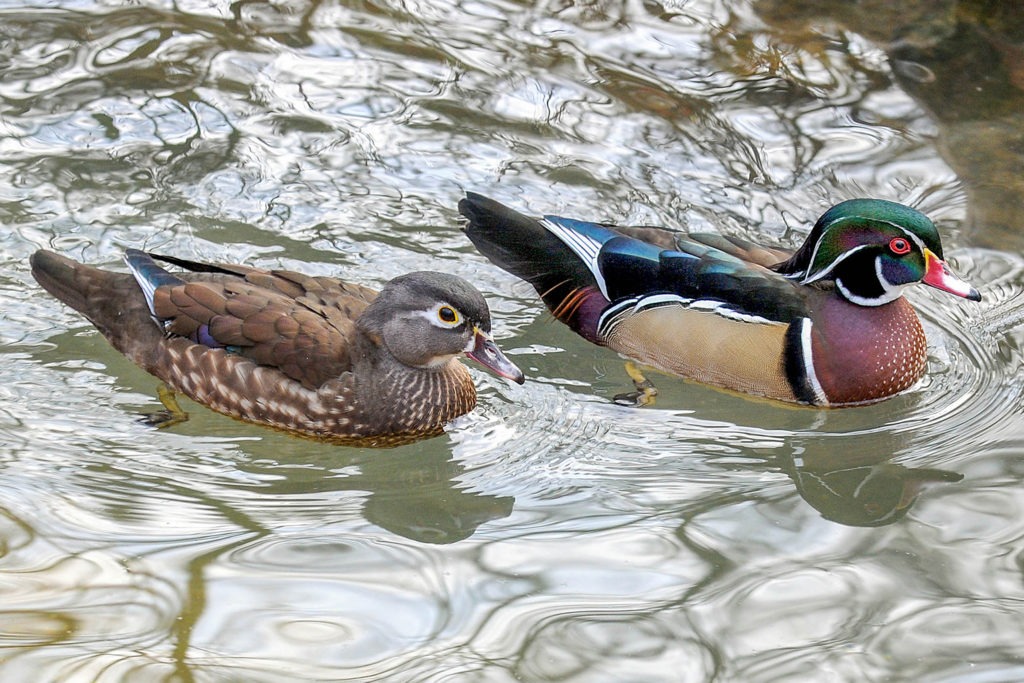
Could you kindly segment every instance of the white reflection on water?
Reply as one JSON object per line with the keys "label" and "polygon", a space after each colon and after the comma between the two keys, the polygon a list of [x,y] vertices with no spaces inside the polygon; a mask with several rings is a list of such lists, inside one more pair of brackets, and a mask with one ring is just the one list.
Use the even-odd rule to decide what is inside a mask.
{"label": "white reflection on water", "polygon": [[[923,51],[921,69],[891,70],[877,27],[846,13],[836,22],[804,22],[800,3],[694,2],[511,5],[507,3],[57,3],[0,10],[0,215],[9,231],[0,241],[0,474],[0,679],[21,681],[282,680],[695,680],[1019,678],[1022,404],[1024,265],[1020,232],[976,217],[1013,214],[1015,179],[985,168],[1012,168],[982,131],[1012,131],[1013,86],[992,102],[967,91],[978,126],[927,88],[956,81]],[[929,335],[929,377],[909,393],[873,407],[829,412],[785,408],[659,377],[659,404],[643,411],[615,406],[610,398],[630,387],[620,361],[549,321],[532,292],[477,255],[459,230],[454,206],[465,188],[490,193],[529,211],[718,231],[795,246],[825,205],[864,193],[918,204],[937,220],[956,269],[984,291],[981,305],[922,290],[912,293]],[[142,428],[134,413],[152,407],[152,381],[109,348],[79,317],[40,294],[27,272],[27,255],[44,245],[95,263],[115,264],[126,246],[339,275],[372,285],[415,268],[454,270],[474,280],[491,301],[498,335],[531,379],[522,389],[476,371],[482,405],[440,438],[383,453],[335,448],[243,425],[192,406],[192,421],[165,433]],[[975,199],[980,185],[1009,189],[968,204],[953,168],[977,171],[963,180]],[[939,12],[907,35],[949,36]],[[930,83],[896,83],[923,68],[936,76]]]}

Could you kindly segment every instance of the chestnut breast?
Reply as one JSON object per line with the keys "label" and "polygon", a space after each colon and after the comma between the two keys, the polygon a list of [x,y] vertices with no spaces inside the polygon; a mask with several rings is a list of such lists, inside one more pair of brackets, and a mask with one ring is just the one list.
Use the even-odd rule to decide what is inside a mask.
{"label": "chestnut breast", "polygon": [[926,365],[926,339],[918,317],[912,306],[903,297],[879,307],[856,306],[837,297],[823,297],[820,305],[812,315],[812,353],[814,370],[822,390],[832,405],[870,402],[893,395],[910,387],[923,375]]}

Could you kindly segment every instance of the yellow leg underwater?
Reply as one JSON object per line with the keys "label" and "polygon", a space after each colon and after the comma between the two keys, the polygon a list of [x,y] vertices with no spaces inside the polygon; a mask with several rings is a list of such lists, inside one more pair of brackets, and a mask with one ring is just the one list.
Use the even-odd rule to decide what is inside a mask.
{"label": "yellow leg underwater", "polygon": [[613,402],[623,405],[629,405],[641,407],[654,405],[658,391],[651,381],[647,379],[638,365],[632,361],[626,361],[625,368],[627,373],[633,381],[636,391],[617,395],[613,397]]}
{"label": "yellow leg underwater", "polygon": [[159,429],[167,428],[187,421],[189,417],[187,412],[182,409],[177,401],[175,392],[164,384],[160,384],[157,389],[157,396],[165,409],[141,417],[142,421]]}

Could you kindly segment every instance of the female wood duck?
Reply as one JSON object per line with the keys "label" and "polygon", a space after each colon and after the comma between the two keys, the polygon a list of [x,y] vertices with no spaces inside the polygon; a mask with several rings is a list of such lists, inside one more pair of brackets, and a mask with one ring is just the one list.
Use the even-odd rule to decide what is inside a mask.
{"label": "female wood duck", "polygon": [[[240,419],[316,437],[365,445],[390,445],[440,433],[444,424],[475,407],[476,393],[469,371],[455,358],[464,353],[504,377],[522,383],[524,374],[503,355],[491,338],[489,310],[482,295],[462,278],[434,272],[414,272],[389,281],[381,292],[326,277],[313,277],[287,271],[268,271],[237,265],[209,265],[129,249],[124,256],[131,274],[104,271],[43,250],[31,256],[32,275],[52,295],[85,315],[118,350],[173,389],[215,410]],[[179,266],[192,272],[171,274],[153,259]]]}
{"label": "female wood duck", "polygon": [[470,193],[458,206],[469,222],[466,233],[479,250],[496,264],[531,283],[556,317],[588,340],[664,371],[724,388],[779,400],[821,406],[848,406],[882,400],[910,387],[922,376],[926,365],[926,340],[916,313],[902,296],[905,287],[920,282],[977,302],[981,294],[953,274],[943,259],[939,235],[931,221],[915,209],[883,200],[855,199],[833,206],[818,220],[803,246],[794,253],[762,247],[741,239],[712,234],[686,234],[650,227],[618,227],[551,216],[535,220],[485,197]]}

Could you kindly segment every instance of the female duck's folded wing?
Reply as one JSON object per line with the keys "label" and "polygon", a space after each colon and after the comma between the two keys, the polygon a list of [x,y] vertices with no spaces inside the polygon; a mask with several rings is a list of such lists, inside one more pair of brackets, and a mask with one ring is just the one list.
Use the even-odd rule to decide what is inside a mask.
{"label": "female duck's folded wing", "polygon": [[378,292],[374,289],[324,276],[312,276],[288,270],[267,270],[236,264],[208,264],[165,255],[150,253],[151,258],[175,265],[195,273],[214,273],[239,277],[254,285],[277,292],[288,298],[303,301],[312,307],[323,306],[340,309],[354,319],[371,302],[377,297]]}
{"label": "female duck's folded wing", "polygon": [[366,288],[346,286],[329,278],[313,278],[283,271],[275,272],[237,266],[212,266],[163,257],[160,259],[192,270],[195,274],[184,274],[178,284],[164,284],[155,288],[152,295],[152,311],[167,333],[182,336],[210,347],[221,347],[248,358],[261,365],[276,368],[312,390],[350,369],[356,331],[354,322],[375,294]]}

